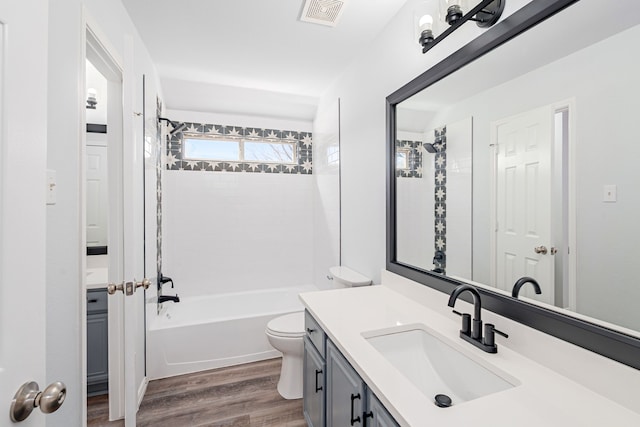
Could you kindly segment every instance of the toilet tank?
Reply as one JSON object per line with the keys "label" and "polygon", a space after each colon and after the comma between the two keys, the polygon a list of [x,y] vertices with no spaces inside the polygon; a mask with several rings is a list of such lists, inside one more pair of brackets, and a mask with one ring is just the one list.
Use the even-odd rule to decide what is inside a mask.
{"label": "toilet tank", "polygon": [[331,276],[338,286],[343,287],[356,287],[370,285],[372,281],[371,279],[347,267],[341,266],[334,266],[329,269]]}

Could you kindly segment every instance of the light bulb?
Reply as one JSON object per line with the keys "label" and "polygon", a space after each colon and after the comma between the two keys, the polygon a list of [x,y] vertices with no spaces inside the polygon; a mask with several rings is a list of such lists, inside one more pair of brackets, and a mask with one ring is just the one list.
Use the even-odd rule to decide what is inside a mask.
{"label": "light bulb", "polygon": [[421,17],[419,21],[419,25],[420,31],[421,32],[428,30],[432,30],[433,22],[433,17],[430,15],[426,14]]}
{"label": "light bulb", "polygon": [[440,15],[442,20],[450,25],[453,25],[459,21],[468,9],[466,0],[441,0],[440,7]]}

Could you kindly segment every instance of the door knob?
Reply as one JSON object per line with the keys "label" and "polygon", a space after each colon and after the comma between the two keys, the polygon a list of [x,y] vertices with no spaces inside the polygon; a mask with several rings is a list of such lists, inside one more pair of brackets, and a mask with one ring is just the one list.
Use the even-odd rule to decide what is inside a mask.
{"label": "door knob", "polygon": [[26,419],[36,407],[40,407],[41,411],[46,414],[54,412],[61,406],[65,399],[66,395],[66,387],[64,383],[60,382],[54,382],[47,387],[41,392],[37,383],[32,381],[22,385],[15,394],[10,407],[10,417],[13,422],[19,422]]}
{"label": "door knob", "polygon": [[124,283],[115,284],[113,283],[109,283],[107,287],[107,291],[109,295],[114,295],[117,291],[121,291],[124,292]]}
{"label": "door knob", "polygon": [[148,289],[151,283],[147,278],[145,278],[140,282],[138,282],[134,280],[136,288],[143,287],[145,290]]}
{"label": "door knob", "polygon": [[545,255],[549,252],[545,246],[539,246],[534,248],[535,253]]}
{"label": "door knob", "polygon": [[137,282],[134,278],[134,282],[130,282],[115,284],[112,283],[107,286],[107,291],[109,295],[114,295],[117,291],[121,291],[128,296],[133,295],[136,289],[142,286],[145,290],[148,289],[151,283],[148,279],[144,278],[141,282]]}

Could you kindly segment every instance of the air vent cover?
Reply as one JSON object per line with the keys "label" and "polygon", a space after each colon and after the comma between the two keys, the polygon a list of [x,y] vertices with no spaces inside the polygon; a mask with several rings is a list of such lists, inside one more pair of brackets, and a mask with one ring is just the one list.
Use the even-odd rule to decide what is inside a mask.
{"label": "air vent cover", "polygon": [[301,21],[314,23],[328,26],[335,27],[344,9],[344,6],[347,0],[306,0],[300,19]]}

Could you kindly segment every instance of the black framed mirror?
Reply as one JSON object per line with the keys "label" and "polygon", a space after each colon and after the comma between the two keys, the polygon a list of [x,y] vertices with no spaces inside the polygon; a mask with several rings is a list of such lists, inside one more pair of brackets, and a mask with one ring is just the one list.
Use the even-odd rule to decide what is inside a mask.
{"label": "black framed mirror", "polygon": [[[558,39],[558,43],[568,40],[565,52],[562,47],[549,48],[549,42],[537,36],[533,30],[540,31],[555,23],[563,16],[580,20],[572,15],[572,9],[595,7],[608,8],[606,4],[592,0],[539,0],[528,4],[432,68],[390,95],[387,103],[387,270],[449,294],[460,283],[477,282],[490,284],[478,286],[486,309],[635,368],[640,369],[640,328],[565,310],[569,298],[554,288],[545,289],[544,295],[548,300],[517,300],[501,290],[489,277],[500,277],[501,271],[484,275],[478,272],[479,266],[487,264],[487,272],[497,263],[485,261],[491,237],[488,232],[478,233],[479,200],[480,176],[489,181],[489,160],[472,165],[471,183],[463,185],[474,199],[467,202],[467,213],[439,219],[438,206],[448,207],[443,194],[433,193],[442,180],[454,177],[438,177],[438,168],[448,161],[440,155],[454,145],[455,135],[469,135],[474,147],[466,150],[476,156],[481,144],[488,160],[495,157],[490,147],[499,126],[489,129],[480,114],[468,108],[455,119],[432,120],[428,132],[407,127],[418,116],[405,112],[421,110],[415,105],[431,103],[431,112],[424,114],[433,117],[448,117],[436,108],[441,99],[465,99],[472,95],[481,96],[488,88],[501,85],[517,76],[531,75],[532,70],[524,66],[531,58],[542,60],[535,67],[551,63],[612,35],[639,26],[629,14],[611,34],[601,34],[592,27],[588,32],[578,24],[581,37]],[[418,220],[408,224],[405,214],[419,206],[406,190],[408,186],[416,187],[418,179],[428,173],[435,176],[435,181],[425,187],[431,198],[430,211],[419,215]],[[445,250],[456,242],[439,234],[443,229],[468,227],[472,232],[457,237],[468,259],[453,251]],[[421,242],[406,245],[405,240],[425,224],[433,232]],[[625,298],[624,289],[599,299],[602,304],[613,306],[609,300]],[[526,39],[533,44],[538,38],[539,50],[526,50],[515,43]],[[555,105],[571,97],[558,89],[558,99],[552,99]],[[509,115],[504,108],[501,115],[485,122],[497,123]],[[582,99],[571,106],[585,117]],[[620,275],[607,273],[609,281],[619,280]],[[606,16],[594,15],[593,20],[607,21]],[[488,105],[496,95],[482,97]],[[484,221],[489,225],[491,215],[487,209]],[[484,62],[490,56],[498,58],[496,62]],[[443,86],[444,82],[456,81],[455,86]],[[625,263],[632,265],[633,253]],[[542,86],[547,82],[543,79],[535,81]],[[419,136],[431,132],[431,139]],[[599,127],[606,128],[609,123],[602,123]],[[493,183],[486,188],[496,188]],[[547,252],[557,249],[551,246]],[[552,218],[551,223],[559,222]]]}

